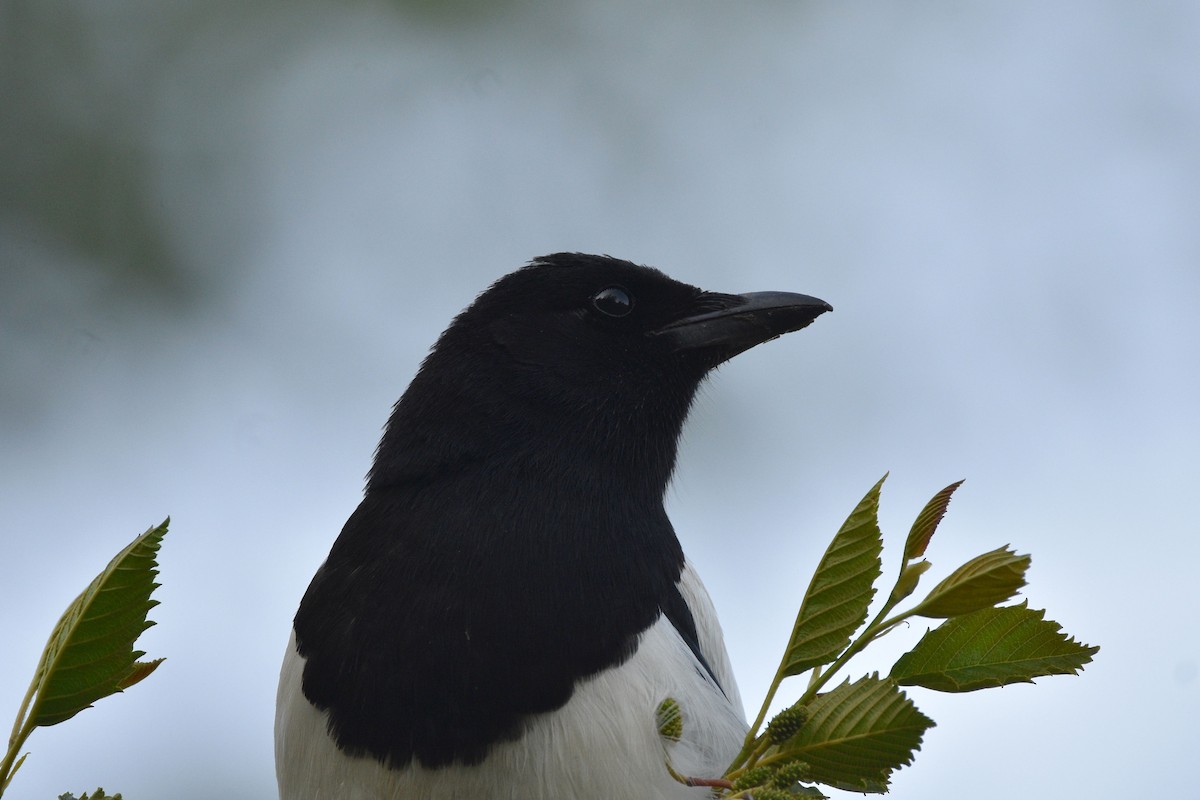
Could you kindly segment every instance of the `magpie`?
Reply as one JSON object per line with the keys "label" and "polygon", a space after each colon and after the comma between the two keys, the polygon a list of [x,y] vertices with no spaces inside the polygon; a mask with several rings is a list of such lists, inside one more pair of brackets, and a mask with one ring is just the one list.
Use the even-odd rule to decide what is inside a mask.
{"label": "magpie", "polygon": [[[560,253],[540,258],[495,282],[458,316],[437,341],[390,416],[367,477],[365,492],[303,596],[292,630],[278,688],[275,733],[276,770],[281,800],[678,800],[702,798],[711,790],[687,787],[670,776],[664,762],[686,776],[718,777],[738,750],[748,726],[712,602],[683,552],[663,505],[685,419],[702,379],[722,362],[760,343],[805,327],[831,306],[801,293],[764,292],[736,295],[703,291],[648,267],[606,256]],[[679,741],[660,737],[654,711],[668,697],[678,702],[684,718]]]}

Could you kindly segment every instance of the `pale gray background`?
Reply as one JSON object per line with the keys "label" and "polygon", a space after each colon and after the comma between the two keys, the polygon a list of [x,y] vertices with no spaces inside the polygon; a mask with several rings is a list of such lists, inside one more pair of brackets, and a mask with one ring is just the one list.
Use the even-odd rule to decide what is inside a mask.
{"label": "pale gray background", "polygon": [[[148,652],[170,659],[145,685],[32,737],[12,798],[44,798],[101,786],[129,797],[268,798],[274,793],[271,741],[274,683],[295,603],[355,502],[385,415],[446,321],[492,280],[537,255],[565,249],[618,254],[711,289],[808,291],[837,308],[810,329],[737,358],[707,385],[688,428],[669,509],[720,610],[745,696],[762,696],[812,567],[845,514],[885,469],[893,471],[882,500],[889,575],[908,523],[933,491],[967,477],[930,554],[938,577],[970,555],[1007,543],[1035,555],[1028,597],[1082,639],[1105,648],[1085,676],[962,696],[912,693],[936,721],[914,768],[896,774],[896,797],[1198,797],[1193,769],[1200,712],[1195,580],[1200,241],[1200,5],[1192,3],[564,3],[308,2],[56,3],[10,0],[0,5],[0,625],[0,725],[11,719],[48,631],[67,602],[131,536],[172,515]],[[887,669],[893,650],[860,666]]]}

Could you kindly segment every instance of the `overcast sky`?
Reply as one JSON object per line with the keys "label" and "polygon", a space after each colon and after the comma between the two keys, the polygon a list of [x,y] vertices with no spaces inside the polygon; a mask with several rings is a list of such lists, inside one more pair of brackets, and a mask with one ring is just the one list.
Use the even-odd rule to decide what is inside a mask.
{"label": "overcast sky", "polygon": [[[910,693],[935,721],[914,767],[895,774],[896,797],[1194,797],[1200,677],[1195,570],[1200,551],[1194,508],[1200,435],[1200,6],[1190,3],[560,3],[304,3],[46,4],[12,0],[0,15],[0,564],[0,724],[14,715],[47,634],[64,607],[131,537],[171,514],[152,628],[139,646],[169,660],[145,683],[33,738],[9,796],[40,799],[102,786],[131,798],[270,798],[274,792],[271,734],[276,676],[298,599],[357,500],[381,426],[429,346],[454,314],[497,277],[546,252],[610,252],[714,291],[800,290],[835,306],[811,328],[741,355],[707,382],[686,432],[668,509],[717,606],[750,714],[770,681],[811,570],[844,516],[886,470],[882,515],[889,575],[911,520],[935,490],[966,477],[929,552],[935,581],[967,558],[1007,543],[1034,556],[1026,598],[1101,653],[1082,676],[959,696]],[[925,629],[918,623],[857,668],[882,670]]]}

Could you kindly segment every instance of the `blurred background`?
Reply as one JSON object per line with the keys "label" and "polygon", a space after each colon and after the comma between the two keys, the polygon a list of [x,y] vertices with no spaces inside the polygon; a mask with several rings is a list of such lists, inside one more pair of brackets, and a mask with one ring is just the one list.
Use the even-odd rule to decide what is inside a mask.
{"label": "blurred background", "polygon": [[[715,291],[794,290],[822,296],[837,309],[808,330],[742,355],[709,381],[690,421],[669,503],[676,527],[716,601],[751,714],[770,680],[812,568],[845,515],[887,469],[882,513],[889,576],[911,520],[935,490],[966,477],[930,550],[933,582],[971,556],[1007,543],[1034,556],[1026,597],[1081,640],[1104,648],[1085,675],[960,696],[910,692],[936,721],[913,768],[895,774],[894,796],[989,800],[1013,797],[1198,797],[1191,772],[1200,702],[1195,501],[1200,428],[1200,5],[1185,2],[937,3],[538,3],[502,1],[6,2],[0,4],[0,536],[0,724],[14,715],[47,634],[66,604],[133,536],[171,514],[153,620],[140,646],[168,662],[147,682],[33,738],[9,796],[40,799],[102,786],[130,798],[273,797],[272,724],[276,675],[297,601],[355,503],[388,410],[447,321],[495,278],[541,254],[564,250],[613,253]],[[925,629],[920,624],[857,666],[882,670]]]}

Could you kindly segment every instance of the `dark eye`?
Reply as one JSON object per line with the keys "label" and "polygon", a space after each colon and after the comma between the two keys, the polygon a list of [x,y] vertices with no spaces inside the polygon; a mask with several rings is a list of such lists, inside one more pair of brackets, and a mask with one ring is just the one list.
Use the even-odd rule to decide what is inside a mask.
{"label": "dark eye", "polygon": [[627,291],[620,287],[613,286],[604,289],[593,296],[592,301],[594,307],[603,314],[613,317],[622,317],[627,315],[631,312],[633,305],[633,299]]}

